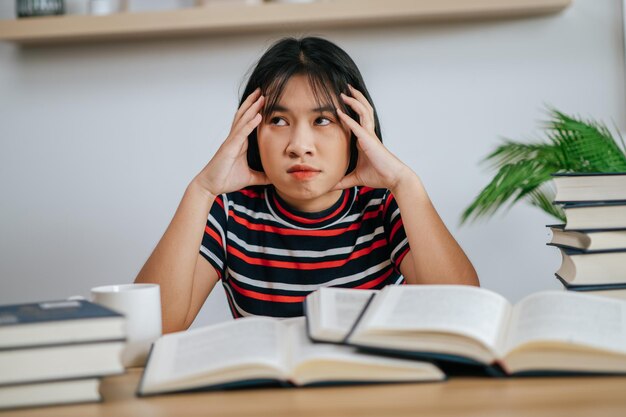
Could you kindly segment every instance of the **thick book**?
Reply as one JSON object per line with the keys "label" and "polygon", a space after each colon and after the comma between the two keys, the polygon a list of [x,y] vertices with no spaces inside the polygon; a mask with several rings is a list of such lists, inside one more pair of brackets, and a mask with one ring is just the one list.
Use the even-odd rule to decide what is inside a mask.
{"label": "thick book", "polygon": [[559,249],[562,256],[562,260],[560,268],[556,272],[557,277],[564,282],[567,287],[574,286],[589,286],[608,285],[622,287],[626,287],[626,249],[585,251],[562,247],[557,245],[551,244]]}
{"label": "thick book", "polygon": [[562,207],[567,220],[565,230],[596,229],[617,230],[626,228],[626,201],[617,201],[613,202],[574,203],[565,203]]}
{"label": "thick book", "polygon": [[[449,362],[481,364],[505,375],[545,375],[577,373],[610,374],[626,372],[626,302],[567,291],[545,291],[529,295],[513,305],[494,291],[468,286],[448,285],[404,285],[386,287],[370,297],[351,330],[343,337],[343,343],[381,354]],[[336,342],[341,332],[336,329],[325,329],[318,305],[329,304],[326,300],[338,296],[339,292],[331,288],[308,295],[306,303],[306,315],[312,340]],[[338,307],[336,313],[343,309],[342,302],[334,302]],[[340,321],[339,316],[331,321]]]}
{"label": "thick book", "polygon": [[121,359],[121,355],[125,345],[124,339],[91,343],[74,343],[65,345],[39,346],[27,348],[6,348],[0,349],[0,386],[15,384],[78,378],[97,377],[124,373],[124,369]]}
{"label": "thick book", "polygon": [[8,305],[0,306],[0,349],[28,347],[43,345],[50,345],[118,340],[125,338],[125,320],[124,316],[103,306],[83,300],[62,300],[35,303]]}
{"label": "thick book", "polygon": [[626,249],[626,229],[611,230],[601,229],[591,229],[565,230],[565,224],[559,224],[555,225],[547,225],[553,234],[549,244],[562,247],[588,251],[615,249]]}
{"label": "thick book", "polygon": [[7,409],[81,403],[90,402],[100,402],[102,398],[99,392],[100,378],[88,378],[86,379],[77,379],[42,383],[22,384],[7,386],[0,386],[0,409]]}
{"label": "thick book", "polygon": [[576,201],[580,202],[599,201],[607,201],[626,200],[626,173],[622,172],[620,173],[563,173],[553,174],[553,178],[556,190],[555,202],[559,203]]}
{"label": "thick book", "polygon": [[136,394],[143,396],[172,392],[195,390],[207,390],[267,386],[298,386],[332,384],[390,382],[438,381],[445,379],[445,374],[431,363],[392,358],[387,358],[357,352],[354,348],[327,344],[313,344],[307,337],[304,317],[283,320],[265,317],[248,317],[233,321],[162,336],[153,345]]}

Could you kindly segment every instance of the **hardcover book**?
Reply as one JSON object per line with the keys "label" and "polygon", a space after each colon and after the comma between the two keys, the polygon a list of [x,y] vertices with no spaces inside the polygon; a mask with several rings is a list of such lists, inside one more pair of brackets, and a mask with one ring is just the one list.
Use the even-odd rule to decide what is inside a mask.
{"label": "hardcover book", "polygon": [[[626,373],[626,303],[612,299],[564,291],[546,291],[529,295],[514,305],[495,292],[471,286],[445,285],[404,285],[389,286],[371,295],[358,319],[343,338],[343,343],[384,355],[402,356],[436,361],[474,364],[491,369],[493,374],[510,375],[544,375],[578,373],[609,374]],[[307,296],[306,313],[310,337],[317,341],[338,342],[342,332],[325,323],[321,317],[319,305],[329,305],[328,299],[338,298],[338,289],[326,288]],[[336,315],[330,323],[340,321],[338,314],[342,306],[334,312],[324,312],[329,315]]]}
{"label": "hardcover book", "polygon": [[83,300],[61,300],[35,303],[8,305],[0,305],[0,349],[28,347],[43,345],[48,345],[92,342],[125,339],[125,316],[103,306]]}
{"label": "hardcover book", "polygon": [[577,202],[626,200],[626,173],[559,173],[553,175],[556,190],[555,203],[579,201]]}
{"label": "hardcover book", "polygon": [[557,277],[564,283],[566,287],[583,286],[593,286],[606,285],[626,287],[626,249],[607,250],[585,251],[561,247],[557,246],[561,252],[562,258],[562,262],[560,267],[556,273]]}
{"label": "hardcover book", "polygon": [[588,251],[618,249],[626,249],[626,229],[609,230],[605,229],[593,229],[565,230],[565,224],[549,225],[548,226],[552,232],[551,245],[561,247]]}

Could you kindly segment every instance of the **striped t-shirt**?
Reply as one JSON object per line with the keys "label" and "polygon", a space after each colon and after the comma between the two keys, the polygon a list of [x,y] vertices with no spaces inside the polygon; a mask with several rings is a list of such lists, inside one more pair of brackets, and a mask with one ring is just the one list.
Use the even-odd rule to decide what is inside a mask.
{"label": "striped t-shirt", "polygon": [[280,317],[298,316],[303,314],[302,303],[307,294],[321,287],[331,286],[349,288],[381,288],[386,285],[403,283],[404,279],[399,272],[399,265],[409,249],[398,206],[389,190],[358,187],[347,189],[333,206],[321,212],[313,213],[299,212],[289,207],[278,195],[272,186],[257,186],[218,196],[210,211],[200,251],[204,258],[214,266],[225,289],[230,308],[234,317],[257,315]]}

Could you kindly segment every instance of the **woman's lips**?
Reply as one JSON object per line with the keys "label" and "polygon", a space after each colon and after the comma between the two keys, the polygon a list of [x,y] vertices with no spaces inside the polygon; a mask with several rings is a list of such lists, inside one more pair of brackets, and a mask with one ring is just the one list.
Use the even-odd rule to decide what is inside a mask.
{"label": "woman's lips", "polygon": [[294,178],[298,180],[307,180],[312,178],[319,174],[321,171],[313,167],[305,165],[294,165],[287,170],[287,173],[291,175]]}

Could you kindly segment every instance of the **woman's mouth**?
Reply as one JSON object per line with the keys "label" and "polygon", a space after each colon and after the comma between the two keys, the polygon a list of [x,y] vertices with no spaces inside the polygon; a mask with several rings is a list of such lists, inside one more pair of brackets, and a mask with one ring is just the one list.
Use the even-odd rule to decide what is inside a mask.
{"label": "woman's mouth", "polygon": [[322,171],[311,166],[303,165],[294,165],[287,170],[287,173],[297,180],[307,180],[312,178],[319,174]]}

